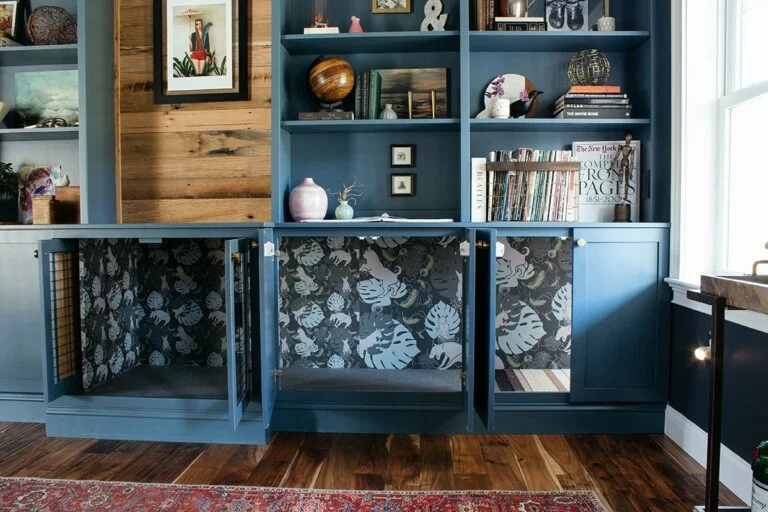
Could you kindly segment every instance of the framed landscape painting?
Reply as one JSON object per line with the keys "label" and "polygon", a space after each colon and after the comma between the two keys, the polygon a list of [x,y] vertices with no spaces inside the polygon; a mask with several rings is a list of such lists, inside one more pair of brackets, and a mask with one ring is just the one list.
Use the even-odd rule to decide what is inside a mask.
{"label": "framed landscape painting", "polygon": [[154,47],[155,103],[175,103],[248,100],[248,25],[248,0],[154,0]]}

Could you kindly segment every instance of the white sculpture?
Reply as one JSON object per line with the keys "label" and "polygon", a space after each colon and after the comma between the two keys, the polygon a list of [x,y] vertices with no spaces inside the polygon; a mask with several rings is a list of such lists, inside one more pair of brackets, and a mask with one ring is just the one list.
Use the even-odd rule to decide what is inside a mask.
{"label": "white sculpture", "polygon": [[423,31],[444,31],[448,15],[446,14],[441,14],[443,7],[441,0],[427,0],[424,11],[425,13],[425,18],[422,22],[420,30]]}

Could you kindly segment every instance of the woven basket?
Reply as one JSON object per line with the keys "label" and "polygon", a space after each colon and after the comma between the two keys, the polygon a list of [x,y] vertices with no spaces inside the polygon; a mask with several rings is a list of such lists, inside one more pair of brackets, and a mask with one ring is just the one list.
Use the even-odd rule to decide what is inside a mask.
{"label": "woven basket", "polygon": [[77,21],[68,11],[60,7],[54,6],[39,6],[32,11],[27,22],[27,35],[31,42],[36,45],[49,45],[72,44],[77,43]]}
{"label": "woven basket", "polygon": [[38,225],[42,225],[55,224],[56,218],[56,204],[57,202],[54,196],[45,195],[33,197],[33,224]]}

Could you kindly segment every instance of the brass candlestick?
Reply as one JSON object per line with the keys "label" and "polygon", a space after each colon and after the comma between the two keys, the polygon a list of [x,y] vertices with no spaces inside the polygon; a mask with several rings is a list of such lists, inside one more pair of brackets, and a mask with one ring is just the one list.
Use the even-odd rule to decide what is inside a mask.
{"label": "brass candlestick", "polygon": [[412,91],[408,91],[408,111],[409,119],[413,119],[412,112],[413,97],[413,93]]}

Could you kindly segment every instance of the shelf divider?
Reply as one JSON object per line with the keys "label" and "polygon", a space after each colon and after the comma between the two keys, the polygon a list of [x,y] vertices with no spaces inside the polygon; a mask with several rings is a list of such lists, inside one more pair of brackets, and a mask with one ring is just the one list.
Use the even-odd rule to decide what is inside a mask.
{"label": "shelf divider", "polygon": [[78,62],[78,44],[68,44],[66,45],[13,46],[5,47],[0,47],[0,66],[27,66],[50,65],[76,65]]}
{"label": "shelf divider", "polygon": [[392,132],[438,132],[459,131],[460,124],[458,119],[400,119],[396,120],[357,120],[303,121],[283,121],[280,126],[290,133],[341,133]]}
{"label": "shelf divider", "polygon": [[583,32],[521,32],[489,31],[470,31],[470,52],[569,52],[592,48],[605,52],[622,52],[636,49],[650,40],[650,33],[646,31],[600,32],[595,31]]}
{"label": "shelf divider", "polygon": [[459,50],[459,31],[444,31],[432,32],[410,31],[378,32],[323,34],[299,34],[285,35],[281,37],[282,46],[292,55],[306,55],[335,53],[340,54],[419,52],[454,52]]}

